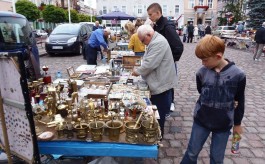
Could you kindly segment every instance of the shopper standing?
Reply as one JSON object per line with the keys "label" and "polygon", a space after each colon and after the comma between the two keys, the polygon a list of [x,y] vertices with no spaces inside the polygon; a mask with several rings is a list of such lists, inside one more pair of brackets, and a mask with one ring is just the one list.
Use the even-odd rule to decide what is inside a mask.
{"label": "shopper standing", "polygon": [[133,70],[132,75],[137,76],[141,75],[148,85],[151,93],[151,99],[152,104],[156,105],[159,113],[160,119],[158,120],[161,130],[162,137],[163,137],[164,131],[165,116],[170,108],[172,100],[172,88],[175,88],[177,78],[176,75],[174,63],[170,46],[166,39],[159,33],[154,31],[150,25],[143,25],[138,28],[137,32],[138,36],[142,43],[144,43],[147,47],[145,55],[143,57],[142,65],[139,67]]}
{"label": "shopper standing", "polygon": [[206,34],[211,35],[211,28],[209,24],[208,23],[205,29],[205,34],[208,35]]}
{"label": "shopper standing", "polygon": [[[162,15],[162,10],[161,6],[157,3],[153,3],[147,8],[147,12],[149,16],[149,19],[153,21],[151,22],[154,22],[154,27],[153,25],[154,30],[164,36],[168,42],[170,46],[172,52],[173,58],[175,65],[176,75],[177,73],[177,61],[179,61],[183,51],[183,44],[180,39],[178,33],[177,35],[176,28],[174,22],[170,21]],[[172,102],[170,110],[168,112],[168,117],[171,109],[173,112],[175,108],[174,103],[174,88],[172,88],[172,93],[173,91],[172,98]]]}
{"label": "shopper standing", "polygon": [[187,39],[187,25],[185,24],[183,28],[183,42],[185,43]]}
{"label": "shopper standing", "polygon": [[188,34],[188,38],[187,43],[192,43],[193,37],[194,33],[193,35],[194,31],[194,27],[192,22],[190,22],[189,26],[187,28]]}
{"label": "shopper standing", "polygon": [[263,22],[262,27],[257,30],[255,36],[256,46],[255,52],[253,58],[253,60],[257,61],[261,61],[261,59],[260,58],[264,48],[265,48],[265,22]]}
{"label": "shopper standing", "polygon": [[95,25],[93,26],[93,30],[91,31],[94,31],[98,29],[102,29],[103,28],[99,25],[99,21],[95,21]]}
{"label": "shopper standing", "polygon": [[196,24],[194,28],[194,34],[193,32],[194,36],[194,42],[197,43],[198,38],[199,34],[199,30]]}
{"label": "shopper standing", "polygon": [[[210,159],[210,164],[222,164],[223,162],[227,143],[230,133],[231,128],[233,127],[233,133],[241,134],[242,132],[241,122],[244,115],[245,92],[246,80],[245,73],[235,65],[236,64],[224,58],[225,44],[221,39],[215,36],[207,35],[201,39],[196,48],[195,53],[198,58],[202,60],[203,67],[200,68],[196,74],[197,89],[200,95],[195,107],[194,114],[194,120],[191,134],[187,150],[180,164],[196,164],[198,156],[203,147],[203,146],[211,132]],[[235,108],[235,101],[239,102]]]}

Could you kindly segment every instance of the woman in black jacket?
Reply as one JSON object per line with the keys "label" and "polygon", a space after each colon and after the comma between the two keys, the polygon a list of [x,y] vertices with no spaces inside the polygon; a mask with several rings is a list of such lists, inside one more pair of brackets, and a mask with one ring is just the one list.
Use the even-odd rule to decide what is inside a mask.
{"label": "woman in black jacket", "polygon": [[208,24],[207,27],[205,29],[205,34],[210,34],[211,36],[211,28]]}

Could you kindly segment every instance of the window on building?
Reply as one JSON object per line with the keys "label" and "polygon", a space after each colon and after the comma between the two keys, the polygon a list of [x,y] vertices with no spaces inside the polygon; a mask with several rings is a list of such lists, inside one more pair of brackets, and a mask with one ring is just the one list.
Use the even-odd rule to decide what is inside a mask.
{"label": "window on building", "polygon": [[162,13],[163,15],[167,15],[167,5],[163,5],[162,9]]}
{"label": "window on building", "polygon": [[179,5],[175,5],[175,14],[179,14]]}
{"label": "window on building", "polygon": [[126,6],[122,6],[122,12],[126,13]]}
{"label": "window on building", "polygon": [[198,5],[201,6],[203,6],[203,0],[199,0],[199,1]]}
{"label": "window on building", "polygon": [[113,11],[119,11],[118,7],[117,6],[113,6]]}
{"label": "window on building", "polygon": [[102,9],[103,13],[101,14],[107,14],[107,7],[105,6],[103,6],[103,11]]}
{"label": "window on building", "polygon": [[138,5],[138,14],[142,14],[143,13],[142,6],[143,5]]}
{"label": "window on building", "polygon": [[208,0],[208,4],[209,8],[213,8],[213,0]]}
{"label": "window on building", "polygon": [[195,0],[189,0],[189,8],[194,8],[194,6]]}

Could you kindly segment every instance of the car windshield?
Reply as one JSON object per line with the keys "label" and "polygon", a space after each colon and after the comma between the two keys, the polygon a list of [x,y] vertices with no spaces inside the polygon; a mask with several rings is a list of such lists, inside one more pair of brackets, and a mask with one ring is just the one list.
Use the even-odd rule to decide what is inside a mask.
{"label": "car windshield", "polygon": [[30,39],[31,28],[28,23],[26,19],[22,18],[15,17],[3,16],[4,17],[0,17],[0,50],[12,50],[23,47],[21,45],[30,44],[31,40]]}
{"label": "car windshield", "polygon": [[64,24],[57,26],[52,32],[51,34],[54,35],[69,34],[73,35],[77,35],[79,31],[80,27],[80,25],[78,24]]}

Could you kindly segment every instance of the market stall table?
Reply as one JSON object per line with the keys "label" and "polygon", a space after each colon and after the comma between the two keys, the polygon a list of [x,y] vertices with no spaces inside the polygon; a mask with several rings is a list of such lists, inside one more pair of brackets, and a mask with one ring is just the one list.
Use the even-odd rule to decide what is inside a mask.
{"label": "market stall table", "polygon": [[80,141],[38,141],[38,143],[40,154],[53,154],[69,156],[106,156],[127,157],[136,157],[153,158],[157,158],[158,156],[158,146],[156,145],[141,145],[135,144],[113,143],[92,142]]}

